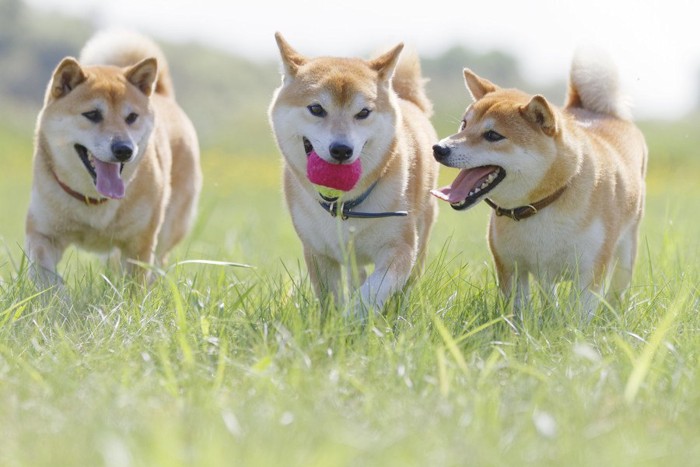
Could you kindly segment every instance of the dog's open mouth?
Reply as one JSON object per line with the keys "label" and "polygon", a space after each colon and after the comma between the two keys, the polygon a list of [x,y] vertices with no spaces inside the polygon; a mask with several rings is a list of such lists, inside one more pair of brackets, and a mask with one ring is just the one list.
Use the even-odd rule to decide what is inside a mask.
{"label": "dog's open mouth", "polygon": [[102,161],[96,158],[86,147],[76,143],[74,146],[77,153],[88,172],[92,178],[98,192],[104,196],[115,199],[120,199],[124,197],[125,187],[121,175],[124,167],[124,163],[111,163]]}
{"label": "dog's open mouth", "polygon": [[79,144],[75,144],[76,151],[87,170],[96,184],[96,179],[97,175],[95,169],[93,161],[94,159],[90,153],[88,152],[87,148]]}
{"label": "dog's open mouth", "polygon": [[305,152],[308,158],[314,149],[312,144],[310,142],[306,137],[303,137],[303,143]]}
{"label": "dog's open mouth", "polygon": [[469,169],[462,169],[452,184],[438,189],[431,190],[431,194],[442,200],[449,202],[454,209],[459,210],[467,209],[475,204],[494,188],[504,179],[506,174],[503,168],[496,166],[482,166]]}

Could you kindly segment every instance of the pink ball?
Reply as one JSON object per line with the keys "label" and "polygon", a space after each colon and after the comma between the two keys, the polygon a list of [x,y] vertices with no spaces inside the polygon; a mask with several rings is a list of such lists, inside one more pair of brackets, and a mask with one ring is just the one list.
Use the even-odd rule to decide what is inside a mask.
{"label": "pink ball", "polygon": [[349,191],[353,189],[359,180],[362,172],[361,160],[359,158],[350,164],[336,164],[330,163],[320,158],[316,152],[312,151],[309,155],[307,161],[307,178],[314,184],[342,191]]}

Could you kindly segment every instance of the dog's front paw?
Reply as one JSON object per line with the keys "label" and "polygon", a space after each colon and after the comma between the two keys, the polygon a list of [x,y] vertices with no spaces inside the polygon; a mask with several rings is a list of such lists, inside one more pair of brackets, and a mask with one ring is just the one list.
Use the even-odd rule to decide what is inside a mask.
{"label": "dog's front paw", "polygon": [[346,319],[353,319],[364,322],[367,320],[370,315],[377,315],[381,313],[383,301],[370,292],[369,288],[365,284],[360,290],[353,294],[345,309],[343,314]]}
{"label": "dog's front paw", "polygon": [[362,322],[366,322],[370,315],[378,314],[381,307],[376,306],[376,303],[371,302],[370,300],[366,298],[360,293],[355,293],[349,301],[344,310],[343,317],[347,320]]}
{"label": "dog's front paw", "polygon": [[61,276],[56,272],[42,266],[36,263],[30,263],[28,270],[29,279],[39,294],[39,299],[44,306],[48,306],[57,304],[67,308],[72,305],[70,294]]}
{"label": "dog's front paw", "polygon": [[29,268],[29,275],[30,279],[35,285],[38,290],[44,290],[52,288],[56,289],[56,290],[64,288],[64,283],[62,278],[58,273],[48,269],[38,264],[34,263]]}

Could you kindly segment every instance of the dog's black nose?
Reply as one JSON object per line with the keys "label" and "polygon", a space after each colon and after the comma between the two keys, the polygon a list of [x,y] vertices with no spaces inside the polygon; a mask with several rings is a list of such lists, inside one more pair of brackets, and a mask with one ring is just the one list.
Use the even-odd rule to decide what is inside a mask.
{"label": "dog's black nose", "polygon": [[114,142],[111,146],[112,153],[117,160],[121,162],[126,162],[132,158],[133,152],[133,148],[129,144],[122,142]]}
{"label": "dog's black nose", "polygon": [[435,144],[433,147],[434,158],[438,161],[442,160],[450,154],[451,150],[449,147],[443,146],[439,144]]}
{"label": "dog's black nose", "polygon": [[332,157],[337,161],[342,162],[347,160],[352,157],[353,152],[353,148],[345,144],[339,143],[334,143],[330,145],[329,151]]}

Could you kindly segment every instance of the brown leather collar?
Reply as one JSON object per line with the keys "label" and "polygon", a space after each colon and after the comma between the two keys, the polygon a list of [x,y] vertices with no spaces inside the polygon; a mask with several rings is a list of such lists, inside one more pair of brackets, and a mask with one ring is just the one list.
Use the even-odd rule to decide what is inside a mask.
{"label": "brown leather collar", "polygon": [[568,185],[564,185],[552,194],[541,200],[531,204],[510,209],[505,209],[498,206],[492,201],[486,197],[485,201],[490,207],[494,209],[497,216],[505,216],[517,221],[528,218],[534,215],[542,209],[557,200],[563,193],[566,189]]}
{"label": "brown leather collar", "polygon": [[74,190],[68,186],[63,183],[52,169],[52,174],[59,185],[65,192],[74,198],[84,203],[89,206],[101,204],[109,200],[107,198],[95,198],[89,197]]}

